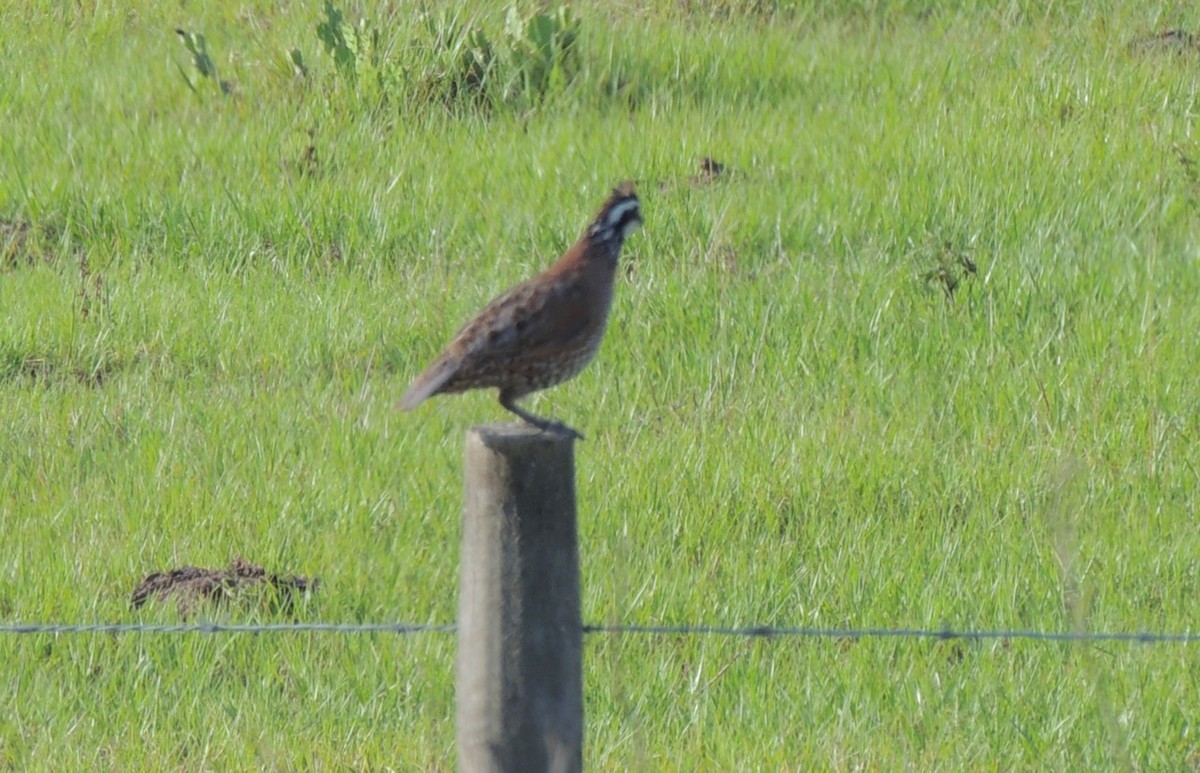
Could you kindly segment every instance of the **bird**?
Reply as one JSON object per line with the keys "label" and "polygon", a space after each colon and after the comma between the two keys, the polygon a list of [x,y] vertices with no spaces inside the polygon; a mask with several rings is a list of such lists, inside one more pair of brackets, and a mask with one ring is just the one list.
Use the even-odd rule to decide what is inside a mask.
{"label": "bird", "polygon": [[413,382],[397,404],[401,410],[412,411],[431,396],[482,388],[496,388],[501,406],[535,428],[581,440],[584,435],[563,423],[534,415],[517,405],[516,400],[576,377],[595,356],[605,332],[613,298],[615,274],[623,241],[643,223],[640,205],[633,181],[625,180],[614,188],[577,241],[548,269],[495,298],[462,327],[438,357]]}

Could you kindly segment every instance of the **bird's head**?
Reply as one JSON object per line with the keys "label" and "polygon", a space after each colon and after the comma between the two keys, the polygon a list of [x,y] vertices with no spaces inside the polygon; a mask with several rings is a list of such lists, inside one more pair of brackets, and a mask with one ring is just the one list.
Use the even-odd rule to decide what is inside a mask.
{"label": "bird's head", "polygon": [[586,235],[592,243],[612,243],[619,248],[624,239],[640,226],[643,222],[638,198],[632,181],[627,180],[620,183],[612,192],[600,208],[592,222],[587,228]]}

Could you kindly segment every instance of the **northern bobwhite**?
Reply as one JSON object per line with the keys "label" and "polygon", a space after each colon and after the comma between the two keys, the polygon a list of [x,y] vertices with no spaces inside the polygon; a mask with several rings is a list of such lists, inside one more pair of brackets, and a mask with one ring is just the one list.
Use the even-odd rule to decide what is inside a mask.
{"label": "northern bobwhite", "polygon": [[525,395],[562,383],[581,372],[598,350],[611,308],[615,272],[623,240],[643,222],[633,182],[625,181],[613,190],[579,240],[543,273],[509,290],[488,304],[477,316],[463,326],[439,357],[416,379],[398,403],[401,410],[411,410],[435,394],[460,392],[478,388],[498,388],[500,405],[535,427],[582,438],[581,434],[562,423],[536,416],[515,405]]}

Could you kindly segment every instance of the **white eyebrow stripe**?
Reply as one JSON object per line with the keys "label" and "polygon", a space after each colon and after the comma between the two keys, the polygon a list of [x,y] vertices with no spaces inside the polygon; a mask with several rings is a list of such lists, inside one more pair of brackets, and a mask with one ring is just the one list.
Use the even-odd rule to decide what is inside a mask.
{"label": "white eyebrow stripe", "polygon": [[610,226],[620,222],[628,212],[639,209],[639,201],[635,198],[629,198],[617,204],[609,211],[606,220],[606,225]]}

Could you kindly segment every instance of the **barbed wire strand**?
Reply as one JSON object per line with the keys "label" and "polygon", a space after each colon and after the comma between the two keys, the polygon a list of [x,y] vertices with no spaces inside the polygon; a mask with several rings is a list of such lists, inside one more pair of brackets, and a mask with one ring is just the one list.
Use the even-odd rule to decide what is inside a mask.
{"label": "barbed wire strand", "polygon": [[155,633],[277,633],[300,632],[336,633],[384,633],[405,634],[435,632],[450,632],[455,630],[454,624],[414,624],[392,623],[373,624],[313,623],[237,624],[198,622],[181,624],[112,624],[100,623],[78,624],[44,624],[28,623],[0,624],[0,634]]}
{"label": "barbed wire strand", "polygon": [[[826,628],[757,626],[739,627],[700,625],[647,625],[604,624],[583,626],[584,634],[683,636],[701,635],[752,638],[800,638],[845,639],[890,638],[954,640],[1027,640],[1073,642],[1123,642],[1145,644],[1179,643],[1187,644],[1200,642],[1200,632],[1067,632],[1020,630],[973,630],[898,628]],[[313,623],[237,624],[199,622],[182,624],[101,623],[79,624],[0,623],[0,634],[58,634],[189,633],[213,634],[236,633],[289,633],[390,634],[447,633],[456,631],[455,624],[367,623]]]}

